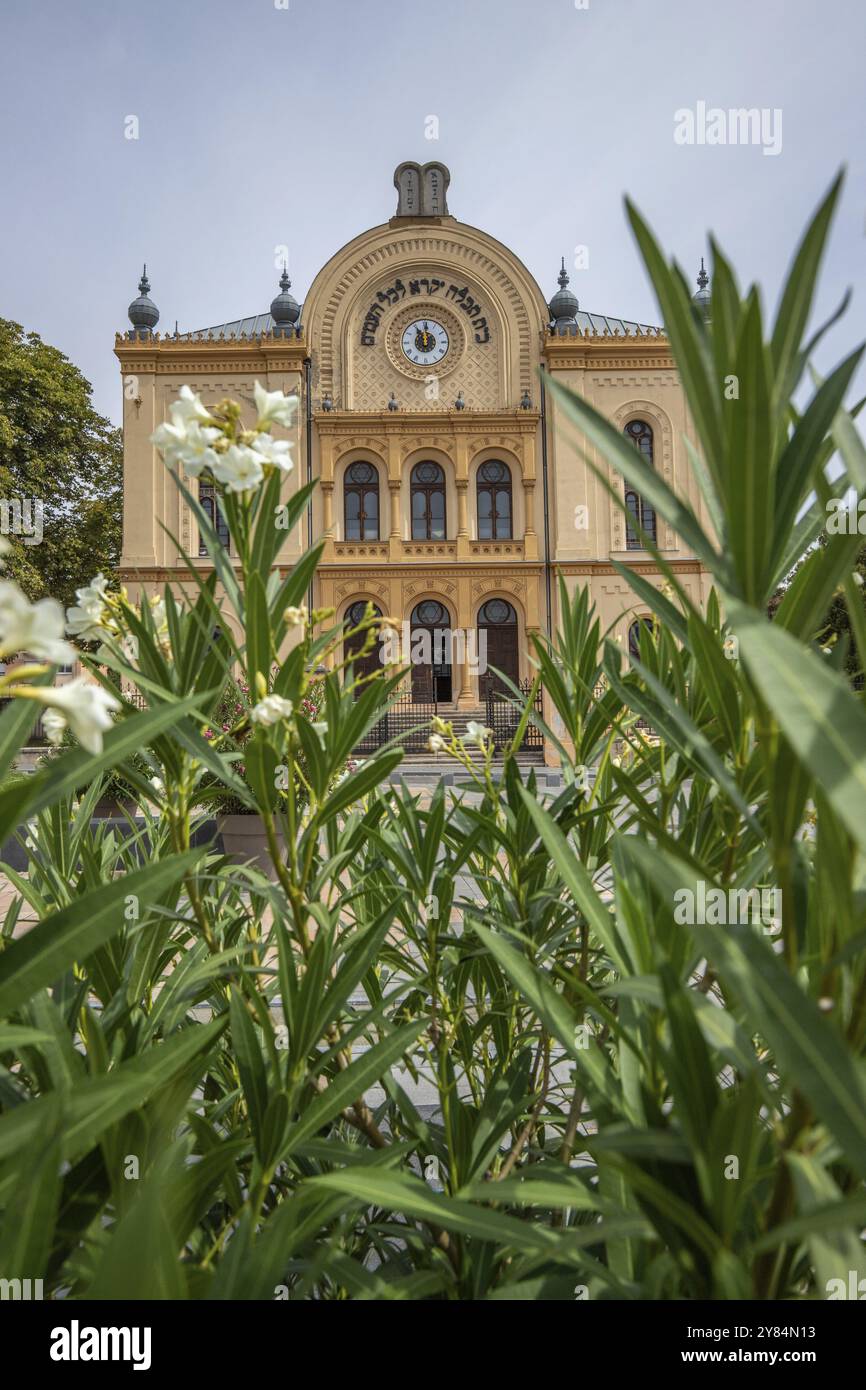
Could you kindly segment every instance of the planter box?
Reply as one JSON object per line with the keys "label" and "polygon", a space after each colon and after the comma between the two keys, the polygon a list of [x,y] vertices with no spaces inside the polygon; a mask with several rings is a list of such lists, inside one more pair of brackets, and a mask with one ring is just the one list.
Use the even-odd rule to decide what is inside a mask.
{"label": "planter box", "polygon": [[[234,863],[251,863],[270,878],[276,880],[276,874],[269,854],[263,821],[260,816],[252,814],[219,816],[217,823],[225,854]],[[285,851],[284,839],[278,827],[277,842],[281,852]]]}
{"label": "planter box", "polygon": [[136,808],[136,802],[132,799],[107,797],[99,800],[96,804],[93,811],[93,819],[102,820],[118,819],[125,824],[127,814],[134,819]]}
{"label": "planter box", "polygon": [[[28,855],[14,834],[10,835],[0,846],[0,859],[20,873],[26,873],[28,868]],[[191,837],[191,846],[212,845],[216,850],[221,848],[218,835],[218,827],[214,819],[208,819],[194,830]],[[129,822],[124,818],[116,818],[98,819],[94,817],[91,821],[91,827],[95,829],[108,827],[116,829],[126,838],[130,835]],[[146,862],[149,849],[149,841],[146,832],[133,850],[135,858],[142,863]],[[17,834],[25,839],[29,828],[25,822],[17,827]],[[145,820],[138,816],[133,822],[141,832],[145,829]]]}

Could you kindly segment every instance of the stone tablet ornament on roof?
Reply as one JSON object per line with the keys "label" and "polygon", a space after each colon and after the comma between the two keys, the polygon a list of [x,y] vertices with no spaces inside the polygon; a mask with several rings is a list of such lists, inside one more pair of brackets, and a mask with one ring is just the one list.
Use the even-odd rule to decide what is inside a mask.
{"label": "stone tablet ornament on roof", "polygon": [[434,161],[422,164],[408,160],[398,166],[394,174],[394,184],[398,192],[397,217],[439,217],[448,215],[446,194],[450,181],[450,172],[445,165]]}

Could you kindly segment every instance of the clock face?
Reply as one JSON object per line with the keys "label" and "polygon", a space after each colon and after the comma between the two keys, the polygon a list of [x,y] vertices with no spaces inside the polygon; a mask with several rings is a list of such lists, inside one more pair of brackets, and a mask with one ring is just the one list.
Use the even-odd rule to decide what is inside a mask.
{"label": "clock face", "polygon": [[403,331],[401,338],[402,351],[408,360],[416,365],[429,366],[439,363],[449,351],[449,337],[445,328],[433,319],[418,319],[408,324]]}

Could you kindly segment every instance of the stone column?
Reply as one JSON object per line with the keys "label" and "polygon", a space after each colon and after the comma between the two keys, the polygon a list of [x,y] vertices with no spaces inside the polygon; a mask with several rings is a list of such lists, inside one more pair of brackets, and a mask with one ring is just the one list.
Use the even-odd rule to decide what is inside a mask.
{"label": "stone column", "polygon": [[459,708],[475,708],[479,702],[475,691],[475,681],[468,662],[465,658],[459,669],[460,689],[457,703]]}
{"label": "stone column", "polygon": [[524,559],[529,560],[536,560],[538,556],[538,540],[535,528],[534,501],[535,477],[525,477],[523,481],[525,519],[524,536]]}
{"label": "stone column", "polygon": [[[469,654],[469,643],[465,642],[464,647],[463,660],[460,664],[459,671],[455,673],[455,680],[458,691],[457,698],[458,707],[462,709],[475,708],[478,703],[475,680],[467,658]],[[471,575],[463,575],[458,578],[457,615],[457,623],[467,638],[471,628],[472,622]],[[465,497],[465,489],[460,495]]]}
{"label": "stone column", "polygon": [[470,559],[470,542],[468,517],[469,455],[468,440],[465,435],[458,434],[455,439],[454,451],[455,463],[455,480],[458,504],[458,525],[456,541],[457,559]]}
{"label": "stone column", "polygon": [[458,527],[456,541],[457,558],[466,560],[470,558],[470,542],[468,522],[468,480],[464,478],[457,478],[456,482],[458,505]]}
{"label": "stone column", "polygon": [[457,538],[468,538],[469,533],[468,522],[468,479],[456,479],[456,485],[458,497],[458,527]]}
{"label": "stone column", "polygon": [[323,507],[323,538],[324,542],[323,559],[327,561],[334,558],[333,496],[334,484],[332,480],[322,480],[320,482]]}
{"label": "stone column", "polygon": [[388,477],[389,499],[389,559],[393,562],[399,562],[402,557],[401,512],[401,478]]}

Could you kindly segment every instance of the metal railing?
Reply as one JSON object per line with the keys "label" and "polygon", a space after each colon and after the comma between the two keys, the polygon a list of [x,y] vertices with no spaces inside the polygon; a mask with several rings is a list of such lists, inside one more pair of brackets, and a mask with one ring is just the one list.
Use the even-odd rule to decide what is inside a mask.
{"label": "metal railing", "polygon": [[356,752],[361,754],[374,752],[385,744],[397,739],[407,753],[421,753],[426,751],[431,732],[430,725],[437,712],[437,703],[435,699],[419,699],[410,692],[403,692],[397,696],[392,705],[377,723],[372,726],[356,747]]}
{"label": "metal railing", "polygon": [[[494,748],[498,751],[516,737],[524,709],[510,692],[488,687],[486,702],[486,723],[492,734]],[[520,745],[521,749],[543,749],[543,734],[530,718],[526,725]],[[533,685],[529,680],[523,680],[519,684],[524,706]],[[542,694],[539,686],[533,701],[533,708],[540,716],[542,712]]]}

